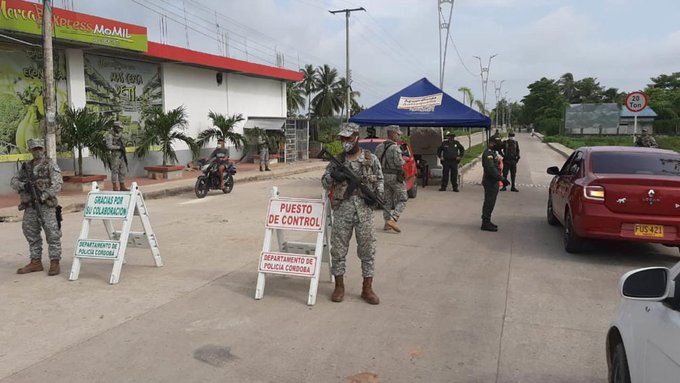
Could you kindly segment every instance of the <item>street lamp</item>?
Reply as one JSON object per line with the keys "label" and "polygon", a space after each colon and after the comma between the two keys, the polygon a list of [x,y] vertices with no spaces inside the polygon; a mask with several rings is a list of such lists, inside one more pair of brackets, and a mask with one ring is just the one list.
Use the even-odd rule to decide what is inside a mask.
{"label": "street lamp", "polygon": [[346,82],[345,86],[346,96],[346,112],[347,114],[346,121],[349,122],[351,104],[350,85],[350,76],[349,53],[349,17],[351,12],[356,11],[367,11],[362,7],[357,8],[338,10],[333,11],[329,10],[331,14],[341,13],[344,12],[346,17]]}

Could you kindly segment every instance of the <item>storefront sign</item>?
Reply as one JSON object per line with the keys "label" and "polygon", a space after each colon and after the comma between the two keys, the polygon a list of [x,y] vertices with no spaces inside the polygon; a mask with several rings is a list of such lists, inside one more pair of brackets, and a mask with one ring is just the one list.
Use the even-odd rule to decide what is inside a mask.
{"label": "storefront sign", "polygon": [[[56,8],[53,7],[54,38],[87,43],[143,52],[147,52],[147,31],[145,27],[120,22]],[[0,29],[38,35],[42,35],[42,27],[43,5],[17,0],[0,0]]]}

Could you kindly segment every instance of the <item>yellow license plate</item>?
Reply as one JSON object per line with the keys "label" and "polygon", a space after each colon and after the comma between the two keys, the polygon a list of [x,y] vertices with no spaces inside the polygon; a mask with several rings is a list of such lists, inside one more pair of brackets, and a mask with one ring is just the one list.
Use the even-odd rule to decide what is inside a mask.
{"label": "yellow license plate", "polygon": [[634,235],[636,236],[651,237],[660,238],[664,236],[664,227],[661,225],[637,224],[635,224],[634,231]]}

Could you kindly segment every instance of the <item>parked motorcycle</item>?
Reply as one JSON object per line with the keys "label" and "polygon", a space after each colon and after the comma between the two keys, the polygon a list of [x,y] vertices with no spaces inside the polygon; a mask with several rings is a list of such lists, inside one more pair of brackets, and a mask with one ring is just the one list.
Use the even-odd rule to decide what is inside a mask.
{"label": "parked motorcycle", "polygon": [[237,173],[236,166],[232,163],[225,164],[225,167],[223,179],[224,183],[220,186],[220,180],[217,161],[207,161],[202,158],[199,162],[200,168],[203,173],[202,175],[198,176],[195,185],[195,193],[198,198],[203,198],[207,195],[208,191],[218,189],[223,191],[224,194],[229,193],[233,190],[234,182],[233,175]]}

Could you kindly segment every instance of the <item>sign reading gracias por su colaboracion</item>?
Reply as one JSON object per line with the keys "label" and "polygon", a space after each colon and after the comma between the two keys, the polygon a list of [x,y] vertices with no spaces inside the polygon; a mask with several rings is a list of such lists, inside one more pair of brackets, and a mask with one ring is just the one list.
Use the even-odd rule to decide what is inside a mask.
{"label": "sign reading gracias por su colaboracion", "polygon": [[130,200],[130,194],[108,194],[104,192],[89,194],[87,204],[84,210],[84,216],[87,218],[125,219],[127,217]]}

